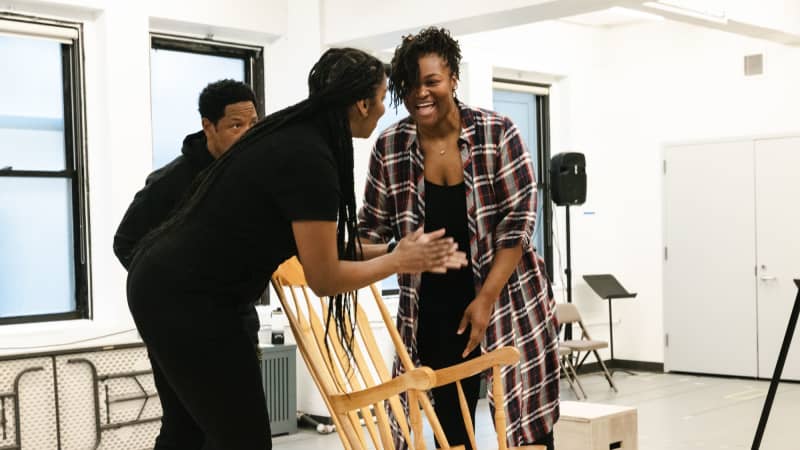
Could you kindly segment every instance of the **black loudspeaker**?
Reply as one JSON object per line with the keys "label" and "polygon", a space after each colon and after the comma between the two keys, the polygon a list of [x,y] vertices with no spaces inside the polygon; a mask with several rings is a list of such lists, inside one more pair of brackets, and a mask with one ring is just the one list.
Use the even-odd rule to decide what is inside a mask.
{"label": "black loudspeaker", "polygon": [[555,204],[559,206],[576,205],[583,204],[586,199],[586,181],[585,158],[582,153],[567,152],[569,153],[560,153],[552,157],[550,169],[551,179],[551,189],[552,199]]}

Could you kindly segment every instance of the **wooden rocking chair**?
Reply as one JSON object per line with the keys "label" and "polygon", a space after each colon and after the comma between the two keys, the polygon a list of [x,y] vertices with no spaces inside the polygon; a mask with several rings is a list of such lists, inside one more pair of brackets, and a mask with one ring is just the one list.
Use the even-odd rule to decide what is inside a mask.
{"label": "wooden rocking chair", "polygon": [[[434,435],[442,448],[463,450],[463,446],[450,447],[426,392],[432,388],[456,382],[462,415],[472,447],[476,448],[473,427],[460,381],[490,368],[494,378],[493,395],[497,406],[494,417],[499,450],[509,450],[505,436],[506,424],[500,366],[518,363],[519,351],[512,347],[505,347],[460,364],[435,371],[425,367],[414,367],[393,321],[375,285],[370,288],[395,349],[407,372],[393,379],[380,351],[365,313],[360,306],[357,311],[352,347],[352,358],[347,356],[339,338],[338,332],[332,325],[326,338],[324,318],[328,315],[328,300],[310,296],[302,267],[295,257],[281,265],[273,275],[272,282],[286,315],[299,350],[330,413],[345,450],[364,450],[368,447],[365,429],[375,449],[395,450],[386,407],[387,403],[398,423],[402,436],[411,450],[425,450],[426,446],[423,436],[422,411],[426,416]],[[407,420],[399,396],[402,392],[408,395],[409,415]],[[546,450],[541,446],[514,447],[517,450]]]}

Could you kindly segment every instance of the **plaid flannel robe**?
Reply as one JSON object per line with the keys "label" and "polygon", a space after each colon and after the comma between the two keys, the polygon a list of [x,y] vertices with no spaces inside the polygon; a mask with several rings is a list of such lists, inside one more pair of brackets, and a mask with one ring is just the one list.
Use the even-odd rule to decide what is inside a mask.
{"label": "plaid flannel robe", "polygon": [[[510,446],[530,443],[551,431],[559,415],[559,366],[555,304],[542,261],[530,243],[535,219],[537,195],[531,159],[515,125],[507,118],[491,111],[470,108],[458,101],[462,124],[459,144],[464,167],[472,268],[477,293],[489,273],[496,249],[523,246],[523,256],[502,292],[494,310],[481,347],[483,353],[508,345],[517,346],[522,356],[519,365],[503,368],[507,422],[506,435]],[[375,242],[387,242],[393,238],[399,240],[425,223],[423,155],[417,141],[416,126],[409,117],[385,130],[376,142],[371,155],[363,205],[359,213],[359,231],[361,236]],[[416,343],[416,326],[418,311],[418,291],[421,275],[400,274],[400,296],[397,326],[413,361],[419,365]],[[396,357],[394,365],[395,376],[404,371]],[[395,428],[396,448],[405,448]],[[490,390],[490,405],[494,408]]]}

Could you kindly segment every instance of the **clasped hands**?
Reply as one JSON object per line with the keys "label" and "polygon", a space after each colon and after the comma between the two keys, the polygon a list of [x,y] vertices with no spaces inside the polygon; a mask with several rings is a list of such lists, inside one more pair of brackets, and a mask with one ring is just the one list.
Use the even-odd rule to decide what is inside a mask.
{"label": "clasped hands", "polygon": [[445,237],[445,228],[427,233],[421,227],[402,238],[392,253],[396,256],[397,273],[419,273],[423,272],[444,273],[451,269],[459,269],[467,265],[466,253],[459,249],[452,237]]}

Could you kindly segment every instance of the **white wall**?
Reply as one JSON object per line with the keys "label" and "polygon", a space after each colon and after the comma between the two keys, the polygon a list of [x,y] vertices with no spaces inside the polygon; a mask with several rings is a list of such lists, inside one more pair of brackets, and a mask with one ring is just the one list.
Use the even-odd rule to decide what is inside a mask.
{"label": "white wall", "polygon": [[[563,76],[553,87],[552,152],[577,151],[587,154],[588,192],[586,205],[572,208],[572,230],[574,299],[585,313],[594,337],[608,338],[606,303],[599,300],[580,278],[583,273],[614,273],[627,288],[640,294],[635,300],[615,300],[615,358],[663,362],[662,289],[661,148],[667,142],[800,131],[800,88],[795,81],[800,73],[800,49],[674,22],[657,22],[607,30],[548,23],[463,37],[464,51],[500,66]],[[750,79],[742,76],[743,54],[765,53],[766,75]],[[562,208],[558,208],[556,231],[564,258],[565,225]]]}

